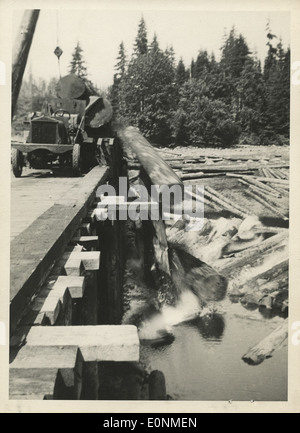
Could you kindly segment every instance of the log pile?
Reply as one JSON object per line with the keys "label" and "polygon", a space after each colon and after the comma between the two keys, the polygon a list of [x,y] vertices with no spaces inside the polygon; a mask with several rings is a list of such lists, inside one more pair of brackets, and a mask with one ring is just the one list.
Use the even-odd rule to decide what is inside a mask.
{"label": "log pile", "polygon": [[[206,218],[200,231],[187,231],[184,219],[167,221],[166,228],[171,273],[175,280],[175,285],[184,287],[188,284],[191,291],[198,294],[207,285],[198,283],[207,269],[210,277],[227,290],[228,297],[235,302],[238,301],[248,310],[258,309],[264,317],[278,316],[286,318],[288,314],[288,254],[289,164],[288,160],[279,155],[265,157],[249,155],[229,155],[222,151],[222,156],[212,155],[191,156],[159,148],[158,153],[185,185],[204,185],[204,194],[205,216],[211,211],[218,215],[218,219]],[[283,325],[242,357],[244,361],[254,365],[258,364],[272,355],[273,351],[280,347],[286,338],[286,326]],[[128,167],[135,182],[142,167],[139,161],[129,158]],[[276,219],[272,226],[263,223],[264,217]],[[204,199],[194,192],[188,194],[195,200]]]}
{"label": "log pile", "polygon": [[[170,150],[158,149],[158,153],[163,159],[174,171],[184,184],[203,183],[205,187],[205,206],[208,211],[228,213],[236,217],[244,218],[253,213],[252,206],[257,207],[268,215],[287,222],[289,218],[288,212],[289,194],[289,162],[275,154],[274,158],[249,155],[234,155],[222,156],[208,155],[195,157]],[[208,186],[209,181],[220,177],[220,185],[224,186],[228,180],[236,181],[237,187],[243,200],[238,200],[220,190]],[[141,170],[140,161],[131,158],[128,164],[128,170]]]}

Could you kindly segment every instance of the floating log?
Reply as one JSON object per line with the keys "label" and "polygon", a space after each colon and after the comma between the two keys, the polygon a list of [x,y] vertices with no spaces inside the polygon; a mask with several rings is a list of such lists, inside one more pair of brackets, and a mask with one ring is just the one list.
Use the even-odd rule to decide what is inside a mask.
{"label": "floating log", "polygon": [[[199,170],[207,172],[215,172],[222,171],[226,172],[247,171],[251,170],[251,171],[260,169],[262,165],[256,164],[237,164],[239,165],[233,164],[224,165],[212,164],[198,164],[194,163],[196,164],[187,164],[186,163],[185,168],[190,170],[191,171],[199,171]],[[278,166],[272,165],[268,167],[272,168],[280,168],[285,167],[289,168],[289,164],[282,166]],[[181,165],[177,164],[171,164],[172,168],[176,168],[181,169],[182,167]]]}
{"label": "floating log", "polygon": [[235,203],[230,202],[228,198],[226,198],[214,189],[212,187],[206,186],[205,187],[205,192],[207,192],[218,198],[224,202],[227,203],[228,206],[231,206],[238,210],[240,213],[240,217],[241,215],[244,219],[248,214],[248,212],[244,209]]}
{"label": "floating log", "polygon": [[266,337],[255,346],[248,351],[242,358],[245,362],[251,365],[257,365],[263,362],[266,358],[270,358],[275,350],[279,349],[283,344],[288,336],[288,321],[286,318],[283,323],[279,326]]}
{"label": "floating log", "polygon": [[274,233],[272,234],[285,233],[288,237],[288,230],[287,228],[275,227],[253,227],[251,230],[255,233],[259,234],[263,234]]}
{"label": "floating log", "polygon": [[202,177],[204,173],[202,172],[197,172],[195,173],[191,173],[183,174],[179,177],[181,177],[181,180],[193,179],[197,179]]}
{"label": "floating log", "polygon": [[263,177],[255,177],[255,180],[266,183],[271,183],[283,185],[285,186],[289,186],[289,180],[283,179],[279,179]]}
{"label": "floating log", "polygon": [[[199,177],[202,179],[204,178],[219,177],[224,177],[226,173],[225,172],[215,173],[208,173],[198,172],[203,174]],[[193,175],[193,173],[187,172],[183,172],[182,175]],[[196,176],[199,173],[195,173]]]}
{"label": "floating log", "polygon": [[256,293],[258,297],[262,298],[266,294],[263,290],[264,286],[270,282],[283,275],[284,274],[284,278],[288,275],[289,261],[287,257],[286,259],[282,260],[278,263],[274,265],[270,265],[267,269],[263,271],[258,273],[246,281],[241,281],[238,285],[234,283],[233,291],[240,290],[241,288],[242,293],[251,294]]}
{"label": "floating log", "polygon": [[263,241],[260,245],[252,247],[244,251],[235,254],[235,258],[229,261],[227,259],[223,264],[221,260],[215,267],[225,275],[229,274],[233,269],[237,269],[242,267],[260,258],[263,253],[271,249],[275,249],[280,248],[288,241],[288,236],[286,232],[282,232],[267,239]]}
{"label": "floating log", "polygon": [[284,179],[288,180],[288,174],[284,173],[285,172],[281,169],[277,169],[277,173],[280,174],[282,179]]}
{"label": "floating log", "polygon": [[281,194],[278,192],[273,191],[275,192],[268,191],[248,182],[241,178],[239,178],[238,181],[240,183],[247,186],[249,188],[254,192],[258,192],[265,195],[267,194],[268,196],[270,195],[276,198],[280,198]]}
{"label": "floating log", "polygon": [[[231,177],[237,177],[243,179],[243,180],[248,182],[248,183],[256,186],[262,190],[272,193],[278,197],[279,199],[280,195],[280,194],[273,188],[268,185],[266,185],[263,183],[257,180],[257,178],[253,178],[252,176],[248,176],[244,175],[242,176],[235,174],[227,173],[226,176]],[[261,178],[259,179],[263,179],[265,178]]]}
{"label": "floating log", "polygon": [[182,153],[175,152],[177,151],[163,149],[157,148],[156,150],[160,152],[168,153],[174,155],[182,156]]}
{"label": "floating log", "polygon": [[237,215],[239,217],[246,218],[248,214],[242,212],[233,205],[231,204],[229,204],[225,201],[205,190],[205,196],[211,199],[211,201],[213,201],[220,205],[225,209],[232,213],[233,215]]}
{"label": "floating log", "polygon": [[[248,185],[250,191],[251,191],[260,198],[264,200],[271,205],[274,205],[279,207],[278,211],[279,210],[282,210],[284,213],[288,207],[288,203],[283,203],[279,201],[276,197],[272,198],[271,193],[268,192],[268,193],[261,190],[253,185]],[[244,184],[243,180],[241,178],[240,182]]]}
{"label": "floating log", "polygon": [[[196,171],[215,172],[222,172],[220,171],[228,172],[243,171],[247,171],[251,169],[249,166],[244,165],[226,165],[208,164],[187,164],[183,167],[191,172]],[[182,165],[176,164],[172,164],[171,167],[174,168],[183,169]]]}
{"label": "floating log", "polygon": [[289,218],[281,212],[276,208],[268,203],[265,199],[259,197],[259,196],[252,192],[248,190],[245,191],[245,192],[265,207],[267,208],[274,213],[275,213],[280,216],[283,220],[287,221]]}
{"label": "floating log", "polygon": [[[207,205],[209,206],[218,212],[221,212],[223,209],[224,208],[220,206],[213,200],[212,200],[210,196],[206,195],[205,194],[204,201],[205,205]],[[191,192],[187,191],[188,195],[189,195],[196,200],[202,201],[203,199],[202,197],[193,192],[189,193]]]}

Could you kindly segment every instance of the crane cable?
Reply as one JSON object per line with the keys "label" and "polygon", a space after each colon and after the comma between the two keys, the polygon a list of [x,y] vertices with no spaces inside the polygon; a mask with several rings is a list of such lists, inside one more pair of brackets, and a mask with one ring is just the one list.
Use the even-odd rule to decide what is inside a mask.
{"label": "crane cable", "polygon": [[57,41],[57,45],[54,51],[54,53],[57,57],[58,58],[58,62],[59,78],[61,78],[60,58],[63,52],[61,48],[59,46],[59,22],[58,9],[56,12],[56,31]]}

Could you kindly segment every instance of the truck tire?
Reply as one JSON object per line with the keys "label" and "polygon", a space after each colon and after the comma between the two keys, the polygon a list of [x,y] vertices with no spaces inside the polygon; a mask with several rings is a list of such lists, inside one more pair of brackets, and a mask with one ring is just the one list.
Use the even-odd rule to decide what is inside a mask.
{"label": "truck tire", "polygon": [[73,147],[72,158],[72,164],[73,174],[76,176],[80,176],[82,171],[82,163],[81,152],[81,148],[79,143],[75,143]]}
{"label": "truck tire", "polygon": [[21,151],[15,148],[12,148],[11,160],[12,166],[12,170],[15,177],[17,178],[21,176],[23,167],[23,155]]}

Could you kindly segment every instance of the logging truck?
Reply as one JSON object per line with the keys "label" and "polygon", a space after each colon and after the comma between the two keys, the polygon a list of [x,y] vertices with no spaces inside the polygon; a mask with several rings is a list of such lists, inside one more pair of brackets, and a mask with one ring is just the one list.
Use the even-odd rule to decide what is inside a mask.
{"label": "logging truck", "polygon": [[31,168],[38,169],[43,169],[51,167],[72,167],[73,174],[78,176],[101,161],[101,146],[105,140],[112,140],[111,126],[112,112],[111,104],[104,98],[97,96],[82,79],[75,75],[70,74],[60,79],[57,88],[57,97],[45,99],[40,110],[33,113],[29,123],[30,127],[26,142],[12,141],[11,146],[11,156],[12,170],[15,177],[20,177],[24,166],[27,165]]}

